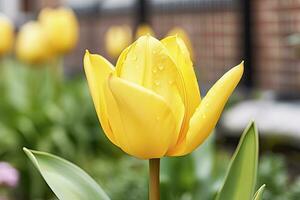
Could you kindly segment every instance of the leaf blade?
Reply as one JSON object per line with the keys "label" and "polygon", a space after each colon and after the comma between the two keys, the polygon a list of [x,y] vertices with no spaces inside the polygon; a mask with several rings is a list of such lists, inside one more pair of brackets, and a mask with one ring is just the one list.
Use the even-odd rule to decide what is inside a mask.
{"label": "leaf blade", "polygon": [[256,192],[253,198],[253,200],[262,200],[264,190],[265,190],[266,185],[265,184],[261,186]]}
{"label": "leaf blade", "polygon": [[237,148],[232,158],[226,175],[225,180],[223,185],[216,196],[216,200],[225,200],[229,199],[233,200],[248,199],[250,200],[252,198],[254,189],[256,182],[257,171],[258,161],[258,132],[256,126],[254,122],[250,122],[250,123],[243,133]]}
{"label": "leaf blade", "polygon": [[30,150],[25,148],[23,148],[24,151],[39,171],[44,179],[55,194],[60,200],[92,200],[96,199],[103,200],[109,200],[109,198],[97,183],[85,172],[77,166],[70,162],[54,155],[48,153]]}

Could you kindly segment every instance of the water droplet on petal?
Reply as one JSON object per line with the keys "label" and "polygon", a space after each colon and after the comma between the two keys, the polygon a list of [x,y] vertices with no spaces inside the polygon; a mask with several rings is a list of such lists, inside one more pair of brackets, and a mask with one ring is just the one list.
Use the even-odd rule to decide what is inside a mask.
{"label": "water droplet on petal", "polygon": [[154,82],[156,86],[159,86],[160,85],[160,81],[158,80],[157,80]]}
{"label": "water droplet on petal", "polygon": [[169,84],[171,85],[175,82],[173,80],[169,80]]}
{"label": "water droplet on petal", "polygon": [[157,67],[159,68],[158,69],[161,71],[165,68],[163,67],[165,66],[161,65]]}
{"label": "water droplet on petal", "polygon": [[137,60],[137,56],[136,55],[132,55],[132,60],[135,61]]}

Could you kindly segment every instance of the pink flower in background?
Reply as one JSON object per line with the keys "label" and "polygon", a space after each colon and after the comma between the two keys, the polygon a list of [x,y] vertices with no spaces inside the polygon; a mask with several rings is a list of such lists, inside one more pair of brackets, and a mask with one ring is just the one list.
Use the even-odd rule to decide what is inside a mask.
{"label": "pink flower in background", "polygon": [[2,186],[15,187],[18,183],[19,178],[19,174],[17,170],[14,168],[8,163],[4,162],[0,162],[0,186]]}

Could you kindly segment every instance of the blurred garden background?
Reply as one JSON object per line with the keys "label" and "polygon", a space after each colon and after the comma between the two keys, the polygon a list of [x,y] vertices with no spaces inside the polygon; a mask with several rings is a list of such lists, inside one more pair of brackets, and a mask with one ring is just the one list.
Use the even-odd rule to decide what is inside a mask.
{"label": "blurred garden background", "polygon": [[[136,159],[127,155],[110,143],[101,130],[87,85],[83,70],[83,56],[87,48],[92,53],[98,53],[115,63],[121,51],[141,34],[150,34],[161,39],[168,35],[177,34],[185,40],[192,51],[191,55],[203,97],[210,87],[223,73],[243,60],[245,61],[245,71],[242,82],[230,99],[214,133],[198,150],[187,156],[176,158],[162,158],[161,177],[162,199],[181,200],[201,199],[206,200],[213,199],[224,177],[231,156],[242,132],[250,120],[256,120],[260,136],[260,155],[258,179],[258,185],[266,184],[265,200],[300,200],[300,0],[294,0],[109,0],[0,0],[0,200],[46,200],[55,199],[54,195],[22,151],[22,147],[53,153],[74,162],[88,172],[103,188],[113,200],[123,200],[147,199],[147,179],[148,167],[146,161]],[[49,33],[54,35],[50,40]]]}

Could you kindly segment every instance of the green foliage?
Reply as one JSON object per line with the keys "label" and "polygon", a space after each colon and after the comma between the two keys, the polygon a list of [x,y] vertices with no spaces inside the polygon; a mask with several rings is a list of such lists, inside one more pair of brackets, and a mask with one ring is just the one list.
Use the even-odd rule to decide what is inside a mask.
{"label": "green foliage", "polygon": [[117,148],[110,144],[102,133],[96,116],[85,80],[81,77],[77,78],[62,80],[55,68],[59,66],[50,65],[39,68],[28,68],[13,60],[6,60],[4,64],[0,66],[0,81],[1,94],[0,103],[0,159],[8,162],[14,165],[21,173],[21,181],[18,187],[12,195],[17,199],[50,199],[52,194],[37,172],[31,169],[31,165],[24,156],[21,149],[24,146],[34,149],[55,153],[75,162],[86,168],[95,160],[101,159],[101,157],[112,157],[118,160],[122,154]]}
{"label": "green foliage", "polygon": [[263,193],[265,189],[265,185],[262,185],[257,191],[254,196],[253,199],[254,200],[262,200],[263,198]]}
{"label": "green foliage", "polygon": [[67,200],[71,199],[76,200],[92,200],[96,199],[103,200],[109,200],[109,198],[98,184],[87,174],[81,169],[75,165],[59,157],[46,153],[38,151],[34,151],[24,148],[24,150],[27,155],[34,164],[41,174],[49,186],[60,200]]}
{"label": "green foliage", "polygon": [[266,183],[267,187],[264,192],[263,199],[266,200],[279,200],[283,199],[288,200],[296,200],[300,199],[300,177],[289,177],[287,165],[287,160],[282,156],[269,153],[261,157],[260,162],[258,173],[258,184]]}
{"label": "green foliage", "polygon": [[233,156],[229,166],[229,169],[226,176],[225,181],[218,194],[216,200],[224,200],[229,199],[236,200],[243,199],[248,200],[252,199],[254,188],[256,184],[257,169],[258,161],[258,135],[256,127],[253,121],[245,130],[241,138],[238,146]]}

